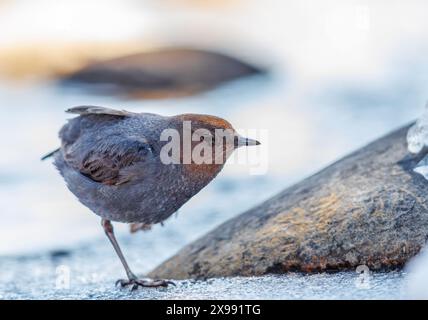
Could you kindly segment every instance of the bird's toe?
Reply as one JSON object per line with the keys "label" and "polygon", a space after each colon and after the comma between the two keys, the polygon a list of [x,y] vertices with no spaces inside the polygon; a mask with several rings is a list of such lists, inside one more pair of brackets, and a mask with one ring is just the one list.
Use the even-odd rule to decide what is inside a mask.
{"label": "bird's toe", "polygon": [[149,287],[153,288],[160,287],[168,287],[168,285],[172,285],[175,286],[177,285],[173,282],[169,280],[150,280],[130,279],[121,279],[117,280],[115,285],[117,286],[124,287],[131,286],[131,291],[137,290],[139,286],[140,287]]}
{"label": "bird's toe", "polygon": [[116,281],[115,284],[116,287],[120,285],[120,287],[125,287],[131,284],[131,280],[125,279],[120,279]]}

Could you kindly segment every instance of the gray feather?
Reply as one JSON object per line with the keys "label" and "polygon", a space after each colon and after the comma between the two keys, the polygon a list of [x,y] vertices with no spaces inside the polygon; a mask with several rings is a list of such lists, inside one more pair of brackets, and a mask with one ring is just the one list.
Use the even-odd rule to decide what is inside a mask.
{"label": "gray feather", "polygon": [[128,111],[122,110],[118,110],[97,106],[78,106],[67,109],[66,112],[69,113],[83,115],[96,114],[111,115],[120,116],[124,117],[133,115],[134,113]]}

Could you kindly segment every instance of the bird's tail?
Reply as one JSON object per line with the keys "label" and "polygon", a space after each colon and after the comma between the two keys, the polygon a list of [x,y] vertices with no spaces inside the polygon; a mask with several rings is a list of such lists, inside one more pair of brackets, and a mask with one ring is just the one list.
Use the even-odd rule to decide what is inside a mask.
{"label": "bird's tail", "polygon": [[57,149],[43,156],[41,159],[43,161],[49,158],[54,155],[54,154],[60,150],[60,148],[57,148]]}

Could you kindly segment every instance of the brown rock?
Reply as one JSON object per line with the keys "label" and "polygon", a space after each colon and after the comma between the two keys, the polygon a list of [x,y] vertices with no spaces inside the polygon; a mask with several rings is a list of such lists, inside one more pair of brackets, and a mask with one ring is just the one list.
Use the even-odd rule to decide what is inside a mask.
{"label": "brown rock", "polygon": [[71,82],[79,84],[85,89],[100,90],[105,90],[110,93],[121,94],[138,98],[161,98],[190,95],[213,88],[227,81],[256,74],[263,73],[261,69],[226,55],[208,51],[185,48],[166,48],[157,50],[129,55],[90,64],[78,71],[65,78],[64,82],[67,84]]}
{"label": "brown rock", "polygon": [[352,269],[364,263],[372,270],[400,267],[420,250],[428,238],[428,181],[411,170],[424,154],[415,156],[408,153],[405,138],[408,127],[404,127],[374,142],[329,166],[320,172],[285,190],[267,201],[223,224],[203,237],[189,245],[151,272],[149,276],[174,279],[227,276],[245,276],[292,271],[314,272]]}

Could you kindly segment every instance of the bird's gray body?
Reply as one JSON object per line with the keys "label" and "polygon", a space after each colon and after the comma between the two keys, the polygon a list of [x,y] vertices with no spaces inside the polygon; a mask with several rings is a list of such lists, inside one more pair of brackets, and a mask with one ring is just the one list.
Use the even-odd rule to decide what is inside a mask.
{"label": "bird's gray body", "polygon": [[201,171],[190,173],[184,164],[163,164],[160,159],[160,151],[165,142],[160,141],[161,132],[169,127],[179,129],[180,125],[174,118],[145,113],[133,113],[95,107],[79,107],[71,110],[72,113],[79,113],[78,117],[72,119],[60,130],[61,148],[54,154],[56,166],[65,180],[70,191],[86,206],[102,218],[119,222],[152,224],[161,222],[171,215],[212,180],[222,168],[219,164],[208,174]]}

